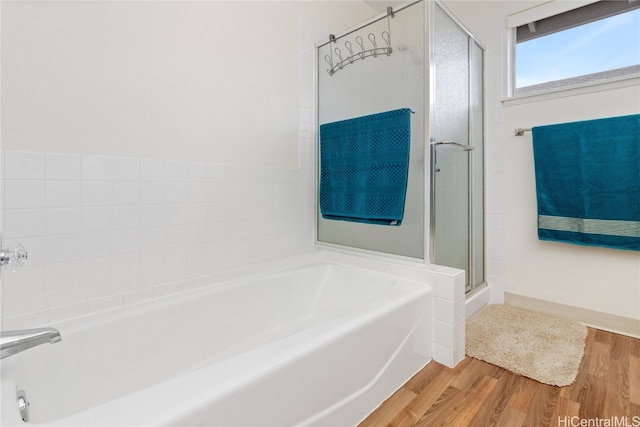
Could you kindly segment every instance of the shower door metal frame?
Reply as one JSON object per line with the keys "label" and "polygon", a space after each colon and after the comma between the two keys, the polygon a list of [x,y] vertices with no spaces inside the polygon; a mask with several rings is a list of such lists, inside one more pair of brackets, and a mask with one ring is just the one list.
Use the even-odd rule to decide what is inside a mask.
{"label": "shower door metal frame", "polygon": [[[469,44],[474,43],[482,50],[482,74],[483,96],[482,104],[483,118],[485,109],[484,90],[486,71],[484,57],[487,47],[482,43],[438,0],[433,1],[417,0],[394,8],[394,14],[416,3],[424,2],[424,25],[423,34],[425,38],[424,58],[427,63],[424,70],[424,86],[425,90],[424,105],[425,116],[424,167],[424,188],[430,191],[429,197],[424,197],[424,247],[422,263],[427,264],[435,264],[435,183],[434,168],[432,167],[433,155],[431,148],[432,126],[434,122],[434,99],[433,95],[435,87],[434,54],[435,8],[438,7],[457,24],[460,29],[469,36]],[[314,237],[315,245],[325,246],[338,249],[352,250],[373,255],[380,255],[379,252],[320,241],[318,237],[318,218],[319,212],[316,199],[314,214]],[[363,22],[334,37],[339,39],[382,19],[386,18],[387,14],[382,14]],[[315,84],[315,101],[316,105],[314,118],[316,130],[319,122],[319,111],[317,104],[319,97],[319,86]],[[319,69],[317,61],[317,55],[314,55],[313,79],[317,82]],[[474,246],[470,241],[469,247],[470,255],[469,269],[474,268],[471,261],[475,257]],[[384,254],[389,257],[415,262],[417,259],[391,254]],[[315,44],[314,51],[332,41],[328,39]],[[476,192],[470,192],[469,202],[472,208]],[[483,136],[483,145],[486,138],[486,130],[483,122],[482,130]],[[469,239],[473,238],[473,224],[470,225]],[[469,184],[472,184],[473,172],[470,166]],[[316,161],[314,175],[318,176],[318,165]],[[483,229],[486,222],[486,216],[483,210]],[[318,135],[316,134],[316,149],[319,147]],[[318,180],[316,180],[316,195],[318,190]],[[486,277],[486,259],[482,259],[485,266]],[[483,151],[483,164],[486,156]]]}
{"label": "shower door metal frame", "polygon": [[[482,99],[481,108],[483,112],[482,135],[483,155],[483,165],[485,162],[484,144],[486,137],[486,130],[484,124],[485,101],[484,92],[486,70],[484,58],[487,47],[477,39],[441,2],[437,0],[433,2],[427,2],[425,9],[426,16],[425,20],[427,39],[426,47],[428,51],[426,57],[429,63],[427,88],[428,106],[427,110],[429,113],[427,118],[428,136],[426,143],[429,150],[425,149],[425,155],[429,152],[429,167],[430,173],[424,175],[429,177],[429,183],[424,187],[430,189],[428,217],[424,215],[427,222],[425,229],[429,229],[428,240],[425,244],[427,257],[429,264],[435,264],[436,218],[436,182],[434,158],[436,146],[431,144],[437,141],[433,135],[435,119],[435,100],[434,96],[436,75],[434,71],[435,63],[434,57],[435,29],[435,8],[439,7],[468,37],[469,48],[475,43],[482,51]],[[471,278],[475,277],[475,269],[474,220],[474,202],[477,195],[473,185],[474,171],[471,150],[469,149],[467,161],[469,165],[468,184],[469,225],[468,236],[468,264],[469,274]],[[472,283],[468,277],[467,281],[472,284],[469,293],[486,284],[486,257],[483,252],[483,263],[485,267],[485,276],[479,287]],[[469,86],[471,77],[476,70],[472,61],[469,60]],[[486,222],[486,212],[485,203],[483,203],[482,225],[484,230]],[[469,108],[469,133],[471,133],[473,118]],[[484,198],[484,182],[487,175],[483,172],[482,198]],[[486,231],[483,231],[483,244],[486,252]],[[469,95],[470,100],[472,95],[470,90]]]}
{"label": "shower door metal frame", "polygon": [[[423,197],[423,254],[420,258],[379,251],[323,241],[318,239],[318,219],[320,213],[318,200],[316,196],[314,207],[314,246],[319,247],[325,247],[335,250],[353,251],[374,256],[382,256],[410,263],[430,264],[429,246],[428,239],[430,218],[428,197]],[[317,52],[322,47],[338,40],[388,17],[389,9],[384,14],[380,14],[362,22],[339,34],[333,34],[323,41],[314,44],[314,55],[313,78],[315,83],[314,97],[315,111],[313,117],[314,121],[313,125],[316,130],[315,139],[316,159],[314,163],[315,195],[319,194],[319,167],[320,147],[318,130],[320,121],[319,94],[319,61]],[[423,108],[425,113],[424,122],[425,137],[427,140],[431,110],[429,85],[431,72],[429,68],[430,54],[431,49],[429,45],[431,36],[429,31],[432,2],[428,0],[414,0],[398,6],[393,6],[392,12],[395,14],[420,3],[424,3],[422,34],[425,40],[424,47],[424,60],[428,64],[424,67],[423,86],[425,91]],[[429,159],[428,145],[423,144],[424,162],[423,176],[424,190],[429,188],[429,175],[427,170]]]}

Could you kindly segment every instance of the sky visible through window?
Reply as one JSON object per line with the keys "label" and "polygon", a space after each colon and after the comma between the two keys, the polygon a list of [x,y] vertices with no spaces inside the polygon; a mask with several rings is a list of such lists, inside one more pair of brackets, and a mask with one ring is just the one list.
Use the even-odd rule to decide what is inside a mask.
{"label": "sky visible through window", "polygon": [[632,11],[563,31],[516,44],[516,87],[524,87],[537,84],[640,64],[640,8]]}

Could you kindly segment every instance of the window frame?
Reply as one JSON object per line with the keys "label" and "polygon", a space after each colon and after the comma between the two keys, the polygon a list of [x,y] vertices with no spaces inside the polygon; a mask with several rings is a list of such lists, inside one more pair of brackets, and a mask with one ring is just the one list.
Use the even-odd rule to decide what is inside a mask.
{"label": "window frame", "polygon": [[[506,91],[508,99],[516,99],[551,93],[561,92],[573,89],[581,89],[587,87],[600,85],[623,80],[638,79],[640,75],[640,68],[636,66],[629,67],[631,71],[609,78],[598,77],[599,73],[574,76],[570,78],[541,83],[539,89],[527,90],[521,93],[516,93],[516,59],[517,31],[518,27],[526,26],[530,23],[540,21],[597,3],[602,3],[602,0],[582,0],[569,2],[553,0],[553,1],[507,16],[507,86]],[[613,15],[604,15],[598,18],[551,32],[543,33],[543,36],[556,32],[567,30],[573,27],[606,18]],[[640,1],[628,2],[635,5],[621,13],[640,8]],[[524,86],[524,88],[530,88],[538,85]]]}

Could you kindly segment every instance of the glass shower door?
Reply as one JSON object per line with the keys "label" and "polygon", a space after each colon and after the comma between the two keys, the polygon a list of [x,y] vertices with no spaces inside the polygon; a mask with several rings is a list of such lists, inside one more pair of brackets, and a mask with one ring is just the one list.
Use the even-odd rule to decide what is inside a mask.
{"label": "glass shower door", "polygon": [[482,71],[482,50],[469,34],[436,5],[434,19],[432,68],[434,81],[431,146],[432,212],[432,236],[431,257],[433,263],[466,270],[467,291],[484,282],[483,152]]}

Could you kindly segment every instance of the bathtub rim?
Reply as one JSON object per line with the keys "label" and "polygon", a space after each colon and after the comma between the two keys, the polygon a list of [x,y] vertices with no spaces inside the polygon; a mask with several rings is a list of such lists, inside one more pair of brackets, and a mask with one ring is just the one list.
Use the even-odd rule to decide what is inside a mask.
{"label": "bathtub rim", "polygon": [[[325,266],[336,266],[353,270],[361,270],[378,275],[383,275],[396,282],[411,282],[414,289],[390,305],[386,305],[372,311],[367,303],[353,311],[359,315],[353,319],[354,313],[349,314],[350,329],[354,329],[376,317],[379,313],[407,303],[420,295],[432,296],[432,290],[429,285],[372,269],[326,259],[309,261],[293,266],[288,265],[274,268],[267,272],[260,272],[178,294],[141,302],[127,306],[106,310],[52,323],[50,325],[60,327],[70,333],[80,331],[129,316],[170,306],[202,296],[209,295],[259,280],[266,276],[275,277],[281,274],[290,274],[294,271]],[[83,425],[82,416],[86,413],[94,417],[103,410],[103,425],[112,425],[115,420],[108,415],[124,401],[133,400],[142,393],[146,393],[151,389],[165,389],[169,383],[173,384],[188,383],[197,378],[200,369],[162,381],[147,388],[123,395],[117,398],[58,419],[31,424],[38,425],[68,425],[70,420],[79,425]],[[305,342],[309,334],[316,336],[319,330],[324,332],[323,339],[316,342],[312,349],[302,345],[289,355],[288,360],[297,355],[308,353],[314,348],[333,338],[339,333],[344,333],[344,329],[338,330],[334,328],[336,322],[342,322],[343,318],[338,318],[299,334],[295,341]],[[167,414],[152,420],[146,414],[135,419],[127,419],[127,423],[140,423],[144,425],[151,423],[162,425],[162,420],[167,420]],[[253,358],[256,352],[263,351],[263,345],[242,355],[242,359]],[[235,374],[226,380],[233,384],[240,383]],[[290,336],[279,340],[281,344],[291,345]],[[256,377],[248,371],[244,376],[244,381]],[[93,418],[90,425],[102,425]],[[273,363],[283,363],[283,360],[274,360]],[[426,363],[434,358],[431,353]],[[270,349],[277,349],[269,344]]]}
{"label": "bathtub rim", "polygon": [[[309,355],[319,348],[346,333],[354,331],[378,318],[380,314],[409,304],[419,297],[431,298],[431,288],[425,287],[419,292],[413,293],[375,310],[363,306],[356,310],[357,314],[350,314],[347,324],[342,317],[302,331],[248,351],[232,358],[187,373],[164,381],[68,416],[51,421],[32,425],[55,426],[151,426],[176,425],[171,422],[178,419],[180,415],[202,405],[206,405],[209,400],[230,391],[239,389],[256,378],[268,375],[276,367]],[[203,389],[210,378],[205,374],[211,371],[217,371],[224,388],[216,388],[215,393],[208,393],[199,399],[192,399],[192,395],[193,383],[202,384]],[[137,406],[132,418],[127,418],[126,423],[117,423],[116,409],[128,401],[142,402],[142,406]],[[153,393],[162,399],[157,400],[140,397],[149,393]],[[234,365],[250,368],[242,371],[242,375],[237,375],[238,368]],[[422,367],[434,360],[431,353]],[[318,413],[302,421],[301,425],[318,415]],[[312,345],[303,345],[309,342],[309,336],[313,337]],[[182,410],[178,412],[169,409],[177,406]],[[168,387],[172,388],[171,393],[163,393]],[[256,358],[264,362],[258,364],[253,363]],[[101,423],[95,423],[96,414],[100,419]],[[182,400],[176,405],[176,396]],[[341,328],[334,328],[338,323]],[[159,400],[165,402],[158,405]]]}
{"label": "bathtub rim", "polygon": [[197,298],[205,297],[253,283],[265,277],[273,277],[307,269],[325,266],[359,270],[372,274],[382,275],[391,280],[411,282],[433,289],[430,284],[411,279],[400,277],[391,273],[364,266],[350,264],[328,259],[312,259],[295,265],[279,265],[263,270],[251,271],[244,275],[238,275],[224,281],[214,281],[204,286],[187,289],[179,293],[161,296],[99,311],[87,313],[67,319],[62,319],[47,323],[45,326],[63,329],[69,333],[76,332],[112,321],[171,306]]}

